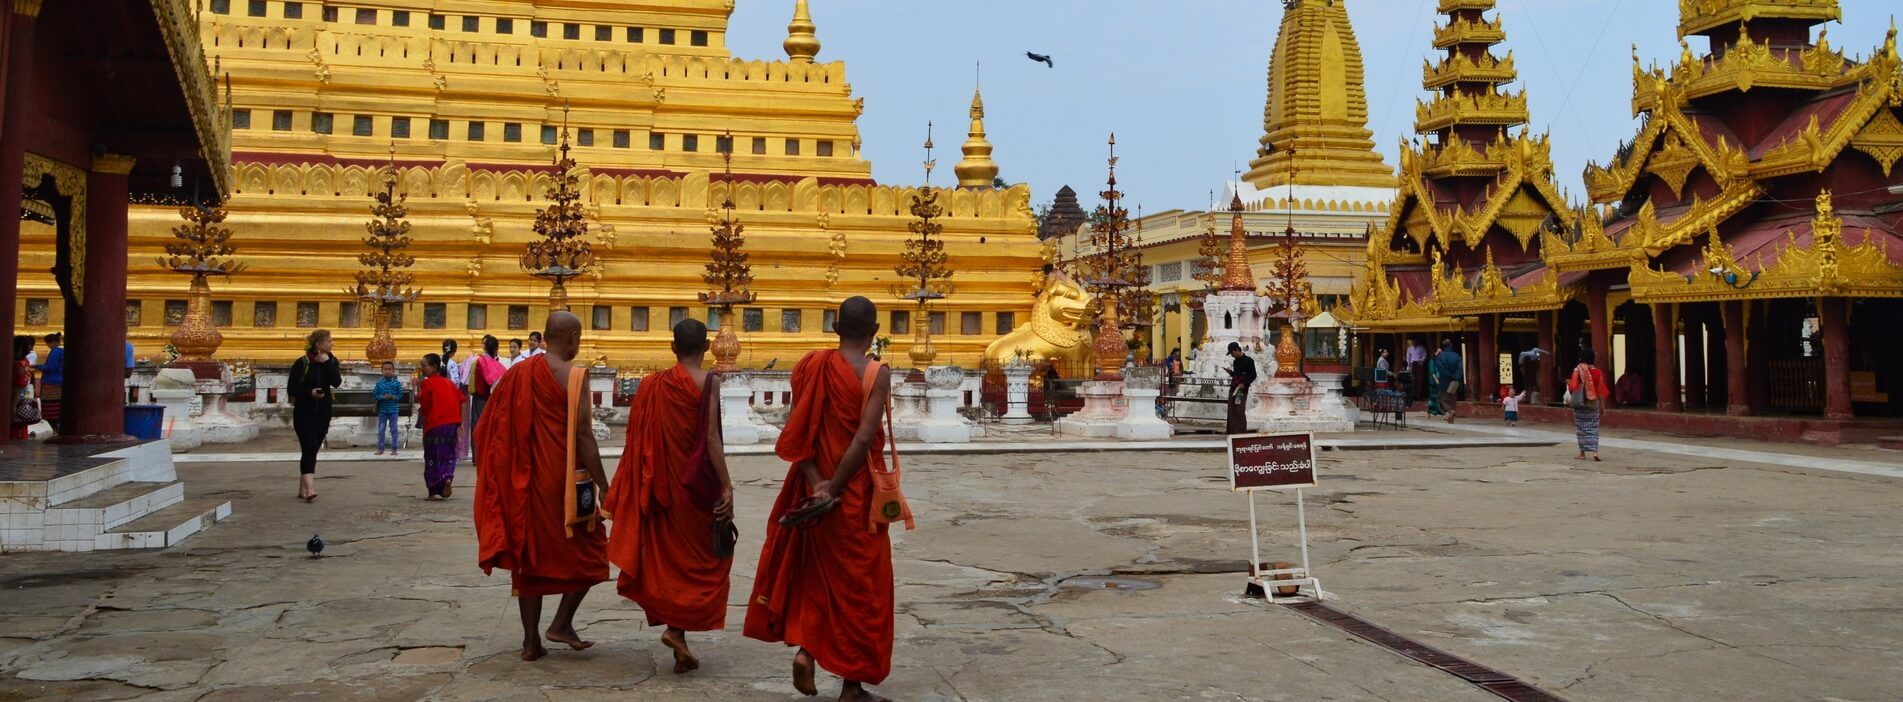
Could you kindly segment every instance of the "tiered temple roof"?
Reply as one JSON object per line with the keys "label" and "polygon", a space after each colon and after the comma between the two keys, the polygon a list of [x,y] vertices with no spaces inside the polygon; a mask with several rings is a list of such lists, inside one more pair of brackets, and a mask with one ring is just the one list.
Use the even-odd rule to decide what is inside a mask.
{"label": "tiered temple roof", "polygon": [[[1365,266],[1341,315],[1367,327],[1453,327],[1456,315],[1549,309],[1563,305],[1572,293],[1541,260],[1538,232],[1549,221],[1570,226],[1573,217],[1554,182],[1548,139],[1528,134],[1525,93],[1509,94],[1500,87],[1517,79],[1511,54],[1499,58],[1492,48],[1505,37],[1500,18],[1486,19],[1493,0],[1443,0],[1439,7],[1446,20],[1436,30],[1433,46],[1446,52],[1440,60],[1423,66],[1423,86],[1435,95],[1418,107],[1416,129],[1422,138],[1402,145],[1400,190],[1385,222],[1371,229]],[[1511,127],[1521,127],[1518,136],[1508,136]]]}
{"label": "tiered temple roof", "polygon": [[1671,67],[1635,68],[1634,111],[1647,119],[1639,134],[1605,165],[1590,164],[1585,175],[1590,199],[1603,206],[1568,230],[1547,234],[1548,260],[1562,272],[1625,269],[1634,300],[1647,303],[1780,298],[1903,296],[1903,218],[1888,190],[1903,183],[1895,164],[1903,155],[1903,59],[1898,56],[1895,28],[1867,61],[1852,61],[1830,46],[1825,32],[1811,28],[1841,15],[1835,0],[1756,2],[1741,0],[1681,0],[1680,34],[1706,36],[1711,49],[1700,57],[1687,45]]}

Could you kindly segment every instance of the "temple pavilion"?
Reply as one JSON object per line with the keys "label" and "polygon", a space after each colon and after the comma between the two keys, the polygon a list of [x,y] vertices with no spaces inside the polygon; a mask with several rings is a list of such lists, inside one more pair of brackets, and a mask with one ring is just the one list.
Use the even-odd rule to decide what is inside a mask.
{"label": "temple pavilion", "polygon": [[[0,208],[20,215],[0,218],[0,340],[31,331],[42,356],[47,349],[36,337],[62,331],[66,341],[62,440],[111,441],[123,438],[129,208],[132,202],[187,204],[216,204],[229,189],[229,116],[199,42],[193,0],[11,0],[0,11],[4,90],[0,99]],[[37,233],[41,247],[30,255],[46,284],[37,295],[52,299],[58,321],[32,318],[20,293],[23,228]],[[0,384],[11,398],[15,368],[12,343],[0,343]],[[41,466],[37,458],[0,458],[0,468]],[[0,450],[8,437],[0,432]]]}
{"label": "temple pavilion", "polygon": [[[1903,156],[1903,68],[1893,27],[1885,43],[1860,60],[1831,45],[1821,24],[1843,18],[1836,0],[1680,0],[1681,57],[1669,67],[1634,66],[1633,109],[1644,120],[1638,134],[1603,165],[1589,165],[1584,178],[1591,205],[1572,212],[1552,211],[1511,260],[1498,250],[1475,277],[1473,260],[1442,254],[1437,266],[1430,245],[1428,281],[1406,284],[1401,270],[1365,276],[1353,301],[1359,322],[1375,330],[1395,319],[1442,320],[1483,358],[1477,384],[1484,387],[1511,377],[1512,364],[1489,361],[1537,344],[1557,354],[1534,383],[1555,400],[1553,389],[1585,345],[1618,377],[1609,425],[1826,441],[1885,425],[1874,418],[1903,416],[1903,369],[1883,354],[1903,341],[1903,173],[1894,167]],[[1498,32],[1498,23],[1481,21],[1490,1],[1442,0],[1450,23],[1437,36]],[[1530,308],[1536,326],[1531,337],[1516,333]],[[1462,208],[1443,202],[1439,209],[1460,216]],[[1511,147],[1515,154],[1539,153],[1537,148]],[[1383,231],[1412,232],[1405,224]]]}

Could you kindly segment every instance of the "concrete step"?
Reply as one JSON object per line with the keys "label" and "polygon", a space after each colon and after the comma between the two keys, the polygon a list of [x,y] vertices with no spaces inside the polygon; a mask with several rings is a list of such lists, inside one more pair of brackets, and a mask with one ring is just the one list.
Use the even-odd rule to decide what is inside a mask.
{"label": "concrete step", "polygon": [[46,509],[44,522],[47,541],[91,541],[101,532],[127,523],[182,501],[184,496],[183,483],[174,481],[164,483],[128,482]]}
{"label": "concrete step", "polygon": [[184,501],[109,530],[97,536],[93,545],[97,549],[162,548],[173,545],[230,515],[231,507],[228,501],[209,499],[196,499]]}

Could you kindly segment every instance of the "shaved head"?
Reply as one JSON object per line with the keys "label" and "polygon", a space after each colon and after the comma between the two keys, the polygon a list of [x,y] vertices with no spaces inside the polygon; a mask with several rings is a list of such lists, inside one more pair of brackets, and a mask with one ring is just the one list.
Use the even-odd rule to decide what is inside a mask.
{"label": "shaved head", "polygon": [[835,331],[843,340],[861,341],[871,338],[878,330],[876,305],[869,299],[863,296],[854,296],[844,301],[839,308],[835,324]]}
{"label": "shaved head", "polygon": [[547,351],[564,360],[573,360],[579,349],[582,327],[580,318],[569,311],[553,311],[548,317],[543,334],[544,343]]}

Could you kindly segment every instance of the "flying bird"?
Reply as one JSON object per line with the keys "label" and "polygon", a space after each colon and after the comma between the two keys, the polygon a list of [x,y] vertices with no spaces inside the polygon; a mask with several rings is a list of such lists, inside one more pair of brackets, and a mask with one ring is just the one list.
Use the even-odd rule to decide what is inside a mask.
{"label": "flying bird", "polygon": [[1032,61],[1046,64],[1047,67],[1054,68],[1054,63],[1051,56],[1039,54],[1027,51],[1026,56]]}
{"label": "flying bird", "polygon": [[314,558],[319,556],[325,547],[325,543],[320,535],[315,535],[306,542],[306,548]]}

